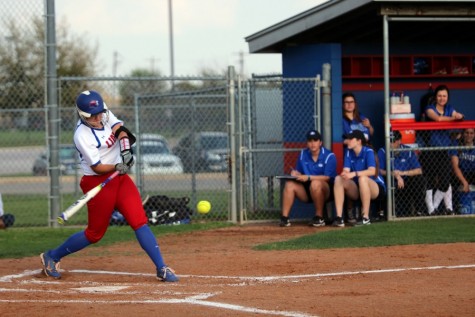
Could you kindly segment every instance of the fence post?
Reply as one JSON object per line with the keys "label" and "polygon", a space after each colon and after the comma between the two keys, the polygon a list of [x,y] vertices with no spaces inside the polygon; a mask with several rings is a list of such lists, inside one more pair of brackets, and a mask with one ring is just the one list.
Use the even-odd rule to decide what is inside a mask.
{"label": "fence post", "polygon": [[47,56],[46,61],[47,65],[46,74],[46,106],[48,121],[48,136],[49,159],[50,193],[49,198],[50,210],[48,222],[49,226],[58,227],[56,220],[60,213],[60,189],[59,178],[60,174],[59,163],[59,125],[60,121],[58,107],[57,82],[56,59],[56,46],[55,23],[55,13],[54,0],[46,0],[46,52]]}
{"label": "fence post", "polygon": [[[323,132],[324,143],[326,147],[331,148],[333,139],[331,125],[332,127],[332,119],[331,96],[331,64],[325,63],[322,67],[322,76],[323,82],[322,80],[321,84],[323,95],[323,128],[324,134]],[[321,130],[318,131],[322,132]]]}
{"label": "fence post", "polygon": [[228,83],[228,96],[229,116],[230,150],[231,172],[231,221],[235,224],[237,221],[237,200],[238,196],[237,185],[237,167],[238,151],[236,151],[236,128],[235,101],[235,70],[233,66],[229,66],[228,69],[227,79]]}
{"label": "fence post", "polygon": [[135,155],[138,160],[136,163],[136,173],[135,178],[136,185],[141,195],[145,193],[143,184],[144,180],[142,171],[143,165],[142,155],[140,142],[141,138],[140,117],[140,97],[138,93],[134,93],[134,113],[135,127],[135,131],[138,141],[136,144],[136,151]]}

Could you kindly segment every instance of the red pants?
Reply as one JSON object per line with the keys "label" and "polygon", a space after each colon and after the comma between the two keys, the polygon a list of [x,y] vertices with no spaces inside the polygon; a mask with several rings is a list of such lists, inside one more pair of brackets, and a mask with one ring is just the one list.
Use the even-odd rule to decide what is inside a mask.
{"label": "red pants", "polygon": [[[119,175],[108,183],[96,196],[87,203],[88,211],[88,225],[85,231],[86,238],[92,243],[98,242],[104,235],[108,228],[111,216],[114,210],[118,210],[125,218],[134,231],[146,224],[147,224],[147,218],[144,211],[140,195],[136,186],[132,179],[126,174],[124,175]],[[95,176],[83,176],[80,183],[81,190],[85,193],[101,183],[112,173]]]}

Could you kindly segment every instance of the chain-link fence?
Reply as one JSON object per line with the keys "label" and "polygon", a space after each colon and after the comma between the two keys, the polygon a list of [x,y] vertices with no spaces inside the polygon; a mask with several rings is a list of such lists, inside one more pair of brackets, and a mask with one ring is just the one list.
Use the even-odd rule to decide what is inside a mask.
{"label": "chain-link fence", "polygon": [[305,133],[311,129],[320,129],[319,121],[320,106],[316,104],[316,99],[315,79],[309,78],[296,79],[270,78],[256,78],[242,83],[242,88],[240,92],[240,112],[241,116],[238,121],[242,130],[240,134],[240,143],[242,152],[241,185],[239,192],[243,218],[249,220],[274,219],[280,215],[281,197],[281,191],[283,184],[275,177],[290,172],[291,167],[295,167],[295,163],[300,149],[306,146],[305,140]]}
{"label": "chain-link fence", "polygon": [[[29,0],[21,1],[7,0],[2,2],[0,13],[0,143],[0,190],[3,199],[5,212],[14,214],[18,219],[31,217],[34,210],[42,210],[44,214],[42,225],[46,224],[48,207],[48,201],[45,195],[47,191],[47,181],[40,177],[36,178],[32,177],[33,162],[46,163],[42,158],[46,152],[44,99],[44,47],[41,39],[44,35],[40,32],[43,20],[44,8],[44,0]],[[23,223],[33,223],[31,220]]]}
{"label": "chain-link fence", "polygon": [[[390,192],[392,204],[390,210],[393,216],[397,218],[444,215],[462,215],[474,213],[473,198],[475,175],[474,128],[464,128],[466,129],[421,130],[417,132],[417,143],[411,144],[401,144],[400,134],[391,140],[389,159],[393,177],[390,177]],[[439,138],[444,134],[450,140],[451,146],[431,146],[430,139]],[[380,167],[386,167],[384,149],[379,149],[379,155]]]}
{"label": "chain-link fence", "polygon": [[[280,214],[282,185],[276,176],[288,173],[295,163],[299,151],[306,146],[304,136],[306,131],[315,127],[320,111],[315,96],[315,79],[254,79],[243,81],[236,87],[234,96],[230,98],[227,78],[174,78],[175,89],[170,78],[62,78],[59,86],[75,86],[79,89],[97,89],[103,94],[109,109],[125,122],[126,126],[139,136],[136,146],[137,163],[132,175],[143,196],[164,195],[172,197],[189,197],[192,210],[199,200],[210,200],[213,212],[206,215],[193,214],[193,220],[232,220],[232,196],[236,198],[239,219],[251,221],[277,219]],[[387,212],[397,218],[417,216],[472,213],[473,172],[470,168],[475,158],[473,144],[464,139],[466,130],[453,136],[454,146],[440,148],[427,146],[422,139],[425,131],[418,131],[418,147],[399,146],[390,147],[390,172],[399,171],[402,181],[398,177],[390,178],[389,194],[392,202]],[[0,186],[6,211],[14,213],[17,219],[16,226],[47,226],[51,217],[47,198],[49,194],[49,156],[46,144],[45,109],[1,109],[3,139],[0,151],[2,160]],[[73,101],[77,94],[72,89],[60,90],[60,169],[61,205],[62,211],[82,194],[78,186],[81,174],[78,168],[78,158],[72,142],[72,135],[78,118]],[[231,140],[234,136],[237,150],[235,161],[237,187],[233,192],[231,174]],[[136,85],[147,86],[146,82],[162,82],[161,92],[140,91]],[[230,130],[230,99],[237,101],[234,135]],[[82,212],[71,220],[71,224],[83,224],[86,220],[86,213]],[[386,208],[386,201],[374,207],[375,215]],[[179,83],[195,82],[194,87],[180,88]],[[467,173],[465,183],[455,167],[458,163],[462,173]],[[385,153],[380,158],[380,171],[385,169]]]}
{"label": "chain-link fence", "polygon": [[[212,212],[206,215],[192,214],[193,220],[251,221],[277,219],[280,214],[282,185],[276,176],[288,173],[295,164],[299,150],[306,146],[304,135],[310,128],[329,134],[331,127],[322,128],[321,106],[316,79],[267,77],[242,80],[229,73],[227,77],[139,78],[64,77],[58,79],[59,129],[59,166],[52,166],[48,139],[57,137],[50,133],[51,125],[57,123],[48,116],[53,105],[45,106],[45,74],[44,41],[43,0],[3,1],[0,16],[3,37],[0,37],[0,146],[0,187],[6,212],[15,214],[17,226],[47,226],[53,224],[52,189],[56,185],[50,177],[52,169],[59,168],[60,209],[64,210],[82,194],[79,188],[80,173],[77,153],[72,142],[75,126],[78,119],[74,101],[80,90],[93,89],[101,93],[110,109],[138,138],[135,148],[137,163],[131,174],[144,198],[156,195],[190,198],[189,206],[194,210],[198,200],[209,200],[212,204]],[[472,192],[475,184],[473,143],[465,140],[465,132],[453,136],[454,143],[451,147],[435,148],[426,142],[421,131],[418,135],[418,148],[389,148],[388,172],[397,171],[395,177],[391,177],[386,201],[375,204],[375,216],[382,211],[397,218],[414,216],[473,213]],[[71,224],[85,224],[87,213],[81,212],[71,220]],[[381,154],[380,163],[387,158]]]}
{"label": "chain-link fence", "polygon": [[[228,220],[229,201],[230,191],[228,158],[229,154],[229,144],[226,78],[222,77],[210,78],[188,77],[171,79],[164,78],[62,78],[60,86],[75,86],[99,91],[104,97],[108,108],[136,135],[138,140],[134,146],[137,163],[132,171],[132,175],[143,197],[158,195],[165,195],[171,197],[188,197],[190,201],[189,205],[193,211],[199,199],[212,201],[213,212],[207,215],[193,214],[194,219]],[[62,133],[71,136],[77,120],[73,100],[76,95],[69,95],[70,89],[60,94],[61,100],[68,100],[68,103],[61,102],[62,123],[61,127]],[[85,219],[78,216],[70,222],[84,223]],[[66,192],[62,185],[63,202]]]}

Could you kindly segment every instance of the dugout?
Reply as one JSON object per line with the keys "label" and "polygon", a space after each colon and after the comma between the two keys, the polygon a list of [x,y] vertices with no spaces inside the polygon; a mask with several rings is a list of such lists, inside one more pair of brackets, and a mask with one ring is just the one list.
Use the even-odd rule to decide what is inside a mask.
{"label": "dugout", "polygon": [[[342,158],[342,92],[351,91],[356,95],[361,112],[370,118],[375,131],[372,141],[375,148],[386,146],[389,133],[389,110],[390,96],[395,92],[401,92],[410,97],[412,112],[418,121],[420,114],[420,100],[430,87],[445,83],[451,90],[450,102],[470,120],[475,120],[475,108],[470,105],[475,98],[475,33],[470,31],[475,24],[475,1],[402,1],[380,0],[331,0],[246,37],[250,53],[280,53],[282,57],[283,78],[314,77],[322,72],[322,65],[328,62],[331,66],[331,120],[326,120],[324,112],[321,119],[322,132],[331,131],[332,148],[338,157]],[[313,126],[313,118],[309,116],[307,122],[301,125],[301,131],[294,131],[293,135],[303,135],[306,129]],[[284,114],[293,104],[286,104],[284,95]],[[295,139],[284,139],[287,144],[296,143]]]}

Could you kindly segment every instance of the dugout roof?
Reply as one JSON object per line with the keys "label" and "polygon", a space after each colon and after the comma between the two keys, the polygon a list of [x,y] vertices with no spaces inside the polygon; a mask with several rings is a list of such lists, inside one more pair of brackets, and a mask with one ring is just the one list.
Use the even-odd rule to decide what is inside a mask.
{"label": "dugout roof", "polygon": [[383,34],[383,15],[396,18],[407,19],[402,23],[391,23],[390,32],[391,43],[440,43],[441,46],[456,45],[475,41],[475,34],[473,30],[475,18],[475,0],[432,1],[386,0],[331,0],[244,38],[248,43],[250,53],[279,53],[288,46],[323,43],[362,44],[375,43],[381,43]]}

